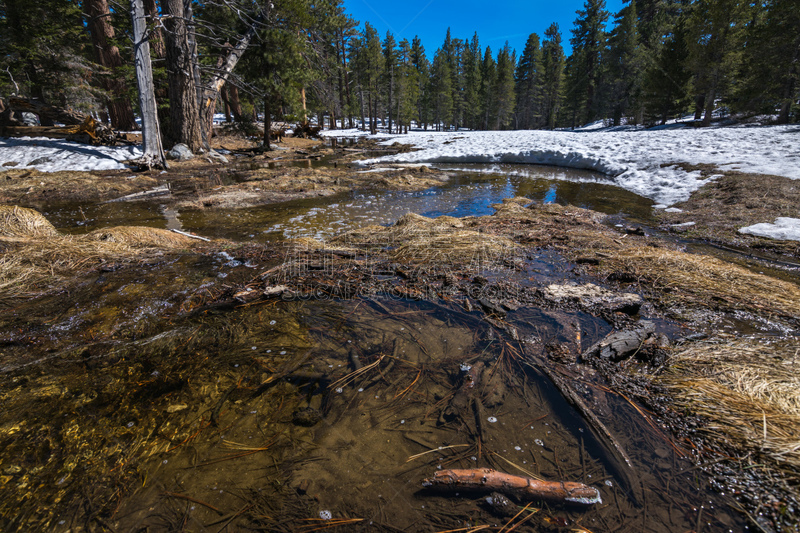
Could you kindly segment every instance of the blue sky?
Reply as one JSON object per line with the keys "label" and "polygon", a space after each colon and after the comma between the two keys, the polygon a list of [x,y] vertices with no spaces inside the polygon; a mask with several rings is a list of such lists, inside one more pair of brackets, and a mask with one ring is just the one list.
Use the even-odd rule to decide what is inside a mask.
{"label": "blue sky", "polygon": [[[411,41],[415,35],[419,35],[430,60],[437,48],[442,45],[449,26],[453,38],[469,39],[477,31],[482,49],[489,45],[495,54],[507,41],[520,54],[530,33],[538,33],[541,37],[548,26],[553,22],[559,23],[565,48],[569,54],[570,30],[576,17],[576,10],[583,8],[584,0],[499,0],[493,1],[475,0],[344,0],[346,11],[363,25],[367,21],[375,27],[383,40],[388,29],[392,32],[398,42],[404,38]],[[613,14],[620,10],[623,4],[622,0],[607,0],[607,9],[611,14],[609,24],[613,22]]]}

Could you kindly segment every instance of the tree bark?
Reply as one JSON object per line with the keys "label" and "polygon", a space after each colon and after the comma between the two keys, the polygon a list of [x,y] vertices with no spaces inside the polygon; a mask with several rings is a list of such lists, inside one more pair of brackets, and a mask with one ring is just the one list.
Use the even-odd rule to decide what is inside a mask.
{"label": "tree bark", "polygon": [[108,71],[101,79],[101,84],[104,90],[110,94],[106,104],[112,128],[125,131],[137,129],[131,103],[128,97],[128,88],[120,75],[115,71],[124,65],[118,47],[112,43],[116,33],[110,22],[110,12],[107,0],[84,0],[84,10],[87,20],[87,24],[92,40],[95,56],[98,63]]}
{"label": "tree bark", "polygon": [[158,19],[159,15],[156,0],[144,0],[145,13],[147,17],[151,22],[152,26],[150,30],[149,41],[151,49],[155,57],[162,59],[166,57],[166,50],[162,28],[158,25],[152,24],[152,22]]}
{"label": "tree bark", "polygon": [[194,66],[192,58],[189,29],[185,15],[185,0],[162,0],[161,5],[164,18],[170,110],[170,121],[167,141],[168,145],[183,143],[193,152],[197,153],[205,148],[201,129],[200,116],[195,85]]}
{"label": "tree bark", "polygon": [[142,0],[130,0],[130,10],[133,28],[133,40],[135,64],[140,106],[142,118],[142,132],[144,153],[139,163],[140,167],[149,168],[168,168],[161,142],[161,136],[156,107],[149,44],[146,35],[146,25],[144,9]]}

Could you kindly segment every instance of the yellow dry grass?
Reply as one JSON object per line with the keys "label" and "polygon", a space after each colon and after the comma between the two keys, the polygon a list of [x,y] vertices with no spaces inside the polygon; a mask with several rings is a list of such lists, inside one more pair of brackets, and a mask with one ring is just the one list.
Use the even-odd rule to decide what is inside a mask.
{"label": "yellow dry grass", "polygon": [[678,407],[708,419],[705,431],[737,449],[758,452],[780,465],[797,469],[800,465],[800,340],[793,338],[780,340],[768,339],[721,339],[691,346],[671,358],[669,371],[658,380],[672,390]]}
{"label": "yellow dry grass", "polygon": [[58,235],[58,231],[45,217],[35,210],[16,206],[0,205],[0,237],[15,237],[19,238],[34,237],[46,237]]}
{"label": "yellow dry grass", "polygon": [[188,249],[197,243],[191,238],[158,228],[124,226],[99,230],[80,236],[62,235],[37,211],[25,208],[0,206],[0,244],[5,252],[0,257],[0,292],[5,300],[23,297],[34,297],[65,284],[69,276],[102,263],[129,262],[146,258],[166,250]]}
{"label": "yellow dry grass", "polygon": [[506,237],[482,232],[467,228],[464,220],[447,216],[443,216],[433,219],[409,212],[390,227],[370,226],[345,233],[333,239],[334,243],[374,247],[388,251],[392,260],[418,264],[423,263],[439,265],[457,262],[470,262],[479,260],[483,263],[499,260],[515,251],[517,247],[512,240]]}

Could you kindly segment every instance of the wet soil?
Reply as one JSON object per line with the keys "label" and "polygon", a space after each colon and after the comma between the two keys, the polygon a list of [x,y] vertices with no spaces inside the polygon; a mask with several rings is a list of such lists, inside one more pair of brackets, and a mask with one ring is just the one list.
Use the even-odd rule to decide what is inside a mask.
{"label": "wet soil", "polygon": [[742,250],[747,249],[800,259],[800,243],[793,241],[783,241],[739,233],[740,228],[759,223],[772,223],[778,217],[800,218],[800,184],[795,180],[777,176],[748,174],[736,172],[717,172],[713,167],[682,165],[687,170],[700,170],[705,177],[712,174],[723,175],[699,189],[685,202],[674,205],[683,212],[667,212],[660,210],[656,212],[662,228],[684,236]]}

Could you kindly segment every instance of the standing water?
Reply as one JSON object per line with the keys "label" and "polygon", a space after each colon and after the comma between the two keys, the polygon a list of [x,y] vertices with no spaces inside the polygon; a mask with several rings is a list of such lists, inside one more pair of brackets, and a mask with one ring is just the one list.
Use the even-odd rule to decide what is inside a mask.
{"label": "standing water", "polygon": [[[561,395],[532,357],[547,343],[578,342],[588,346],[611,332],[611,324],[589,314],[522,307],[507,314],[519,334],[515,341],[482,319],[480,311],[465,311],[445,301],[418,302],[377,295],[349,300],[273,299],[251,304],[202,305],[209,296],[243,285],[271,266],[221,253],[207,258],[188,255],[117,271],[113,269],[86,275],[72,291],[4,308],[0,313],[0,451],[0,524],[3,530],[93,531],[246,530],[295,531],[436,531],[514,528],[518,531],[741,531],[746,526],[689,460],[691,452],[652,423],[636,403],[610,392],[599,376],[574,368],[573,385],[626,451],[631,465],[621,464],[606,440]],[[538,202],[567,202],[608,212],[644,215],[650,202],[599,184],[477,173],[456,177],[450,185],[420,193],[360,195],[225,212],[173,211],[161,204],[59,206],[45,212],[61,229],[86,230],[113,218],[162,227],[177,224],[198,234],[261,241],[304,235],[323,237],[354,226],[388,223],[410,210],[427,215],[482,215],[505,197],[524,195]],[[460,491],[444,494],[423,488],[423,480],[445,469],[487,468],[543,480],[583,483],[599,491],[600,501],[553,503],[513,501],[498,507],[501,496]],[[555,277],[569,267],[562,264],[548,273]]]}

